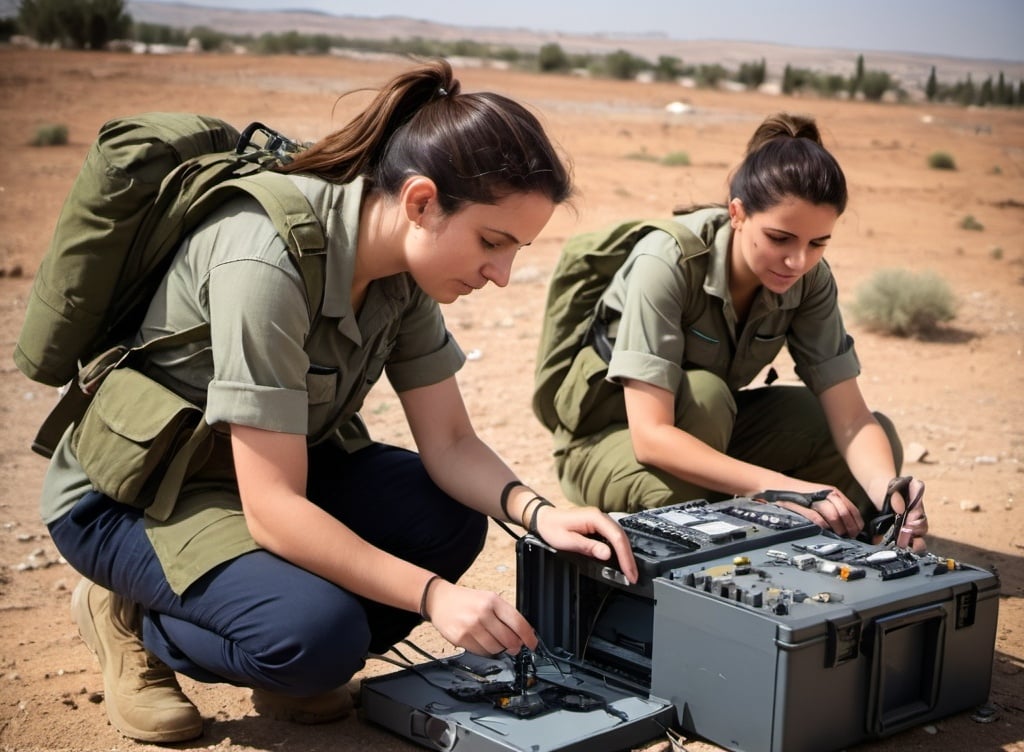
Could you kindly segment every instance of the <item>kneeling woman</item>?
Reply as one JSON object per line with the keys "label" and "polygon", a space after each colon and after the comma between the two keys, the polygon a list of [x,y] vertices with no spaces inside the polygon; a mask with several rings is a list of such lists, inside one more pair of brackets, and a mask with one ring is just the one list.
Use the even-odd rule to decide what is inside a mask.
{"label": "kneeling woman", "polygon": [[[779,114],[765,120],[752,137],[744,160],[731,179],[729,204],[684,211],[674,219],[705,242],[705,252],[687,254],[667,231],[653,230],[640,238],[600,299],[590,344],[578,353],[556,399],[562,424],[555,429],[556,462],[564,494],[575,503],[628,512],[692,499],[752,495],[768,489],[809,493],[829,490],[827,496],[804,505],[782,502],[820,525],[845,536],[857,536],[890,496],[896,513],[913,503],[900,543],[924,546],[923,483],[898,476],[902,449],[891,421],[869,410],[858,385],[859,363],[840,316],[835,279],[823,256],[847,201],[846,179],[838,163],[823,146],[815,122],[807,118]],[[747,388],[786,345],[803,385]]]}
{"label": "kneeling woman", "polygon": [[[475,434],[454,377],[465,358],[447,330],[439,307],[490,283],[505,287],[518,250],[531,243],[572,191],[570,176],[535,117],[513,100],[491,93],[463,93],[446,62],[416,66],[385,85],[368,108],[337,132],[312,145],[283,169],[313,207],[328,237],[321,314],[311,317],[302,278],[271,221],[252,200],[231,200],[185,239],[135,338],[136,343],[208,323],[208,340],[156,352],[146,366],[146,375],[202,407],[215,437],[208,461],[185,482],[169,509],[141,511],[94,491],[67,436],[53,457],[45,482],[42,514],[62,555],[86,577],[72,598],[73,618],[103,668],[106,708],[113,725],[128,737],[153,742],[177,742],[202,733],[202,718],[176,682],[175,671],[201,681],[250,686],[258,712],[309,723],[341,717],[352,705],[343,685],[362,667],[366,654],[385,651],[426,618],[454,645],[485,655],[536,647],[535,633],[519,612],[496,594],[455,584],[482,549],[489,516],[530,526],[555,547],[608,559],[614,551],[630,578],[637,574],[624,533],[597,509],[557,509],[518,482],[510,467]],[[418,453],[372,441],[356,412],[384,370],[401,401]]]}

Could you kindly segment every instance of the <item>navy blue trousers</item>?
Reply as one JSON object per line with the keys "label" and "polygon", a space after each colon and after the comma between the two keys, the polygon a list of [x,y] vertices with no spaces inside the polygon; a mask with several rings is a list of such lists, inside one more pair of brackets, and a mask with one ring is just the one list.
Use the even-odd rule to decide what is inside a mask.
{"label": "navy blue trousers", "polygon": [[[180,597],[171,590],[146,534],[140,511],[92,491],[48,528],[56,546],[68,562],[85,577],[142,605],[145,648],[178,672],[203,682],[228,683],[302,696],[340,687],[362,668],[367,652],[383,653],[420,623],[419,615],[363,599],[268,552],[257,550],[225,563],[203,576]],[[373,545],[454,581],[468,569],[483,547],[487,526],[486,517],[452,500],[430,480],[416,452],[379,444],[349,455],[330,445],[310,448],[308,497]]]}

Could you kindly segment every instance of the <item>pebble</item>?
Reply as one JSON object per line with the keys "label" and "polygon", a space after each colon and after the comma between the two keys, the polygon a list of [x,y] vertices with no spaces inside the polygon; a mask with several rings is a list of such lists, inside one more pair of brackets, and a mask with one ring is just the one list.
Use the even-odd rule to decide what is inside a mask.
{"label": "pebble", "polygon": [[911,442],[905,447],[904,454],[904,458],[906,462],[916,463],[924,460],[928,453],[928,449],[921,444],[916,442]]}
{"label": "pebble", "polygon": [[980,511],[981,507],[979,503],[974,501],[966,500],[962,500],[959,505],[961,510],[969,512],[975,512]]}

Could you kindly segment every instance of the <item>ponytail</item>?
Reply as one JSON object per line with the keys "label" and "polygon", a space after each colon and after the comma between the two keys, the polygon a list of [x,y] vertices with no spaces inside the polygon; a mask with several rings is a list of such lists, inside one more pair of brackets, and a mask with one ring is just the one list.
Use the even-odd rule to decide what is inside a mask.
{"label": "ponytail", "polygon": [[748,142],[745,159],[733,176],[730,183],[730,198],[739,198],[747,212],[753,214],[770,209],[789,197],[795,197],[816,205],[832,205],[840,215],[845,211],[848,195],[844,173],[835,158],[823,145],[819,130],[813,118],[780,112],[765,119]]}
{"label": "ponytail", "polygon": [[346,183],[360,176],[368,179],[376,190],[395,196],[409,175],[424,175],[435,182],[442,211],[453,213],[467,203],[493,203],[509,193],[538,191],[557,204],[569,199],[573,191],[571,177],[536,117],[521,105],[501,95],[487,92],[464,94],[447,60],[434,60],[401,73],[380,89],[369,106],[343,127],[308,148],[280,170],[285,172],[311,174],[333,182]]}

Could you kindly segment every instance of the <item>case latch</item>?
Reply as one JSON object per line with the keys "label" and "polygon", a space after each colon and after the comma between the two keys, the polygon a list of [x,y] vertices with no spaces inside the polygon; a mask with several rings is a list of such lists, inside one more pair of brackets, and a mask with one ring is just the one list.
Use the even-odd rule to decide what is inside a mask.
{"label": "case latch", "polygon": [[855,616],[843,624],[834,620],[827,620],[827,641],[825,663],[826,668],[832,668],[858,657],[862,626],[861,620]]}

